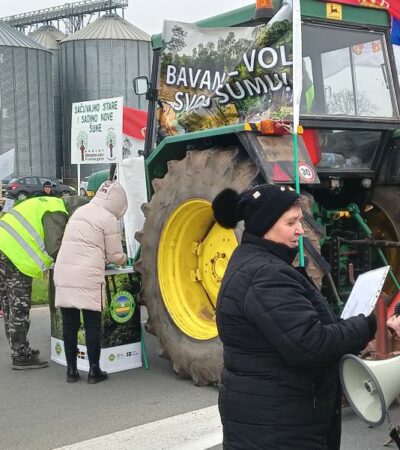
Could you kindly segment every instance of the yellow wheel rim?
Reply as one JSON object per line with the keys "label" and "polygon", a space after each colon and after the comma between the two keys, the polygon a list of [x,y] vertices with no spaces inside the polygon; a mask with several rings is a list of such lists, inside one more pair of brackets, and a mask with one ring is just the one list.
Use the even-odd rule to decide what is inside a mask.
{"label": "yellow wheel rim", "polygon": [[176,325],[183,333],[197,340],[205,340],[214,338],[218,335],[215,318],[216,301],[222,278],[225,272],[228,261],[237,244],[237,240],[234,231],[222,228],[214,221],[210,202],[203,199],[191,199],[179,205],[169,217],[162,232],[158,252],[158,276],[162,297],[166,308]]}

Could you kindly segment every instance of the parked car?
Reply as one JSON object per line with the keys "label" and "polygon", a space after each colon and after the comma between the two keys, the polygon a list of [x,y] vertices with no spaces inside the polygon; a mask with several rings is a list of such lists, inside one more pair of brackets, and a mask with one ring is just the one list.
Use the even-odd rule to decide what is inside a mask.
{"label": "parked car", "polygon": [[1,190],[0,195],[0,212],[2,211],[5,201],[5,199],[6,187],[9,182],[11,178],[12,177],[7,177],[0,180],[0,186]]}
{"label": "parked car", "polygon": [[86,196],[88,191],[89,178],[91,177],[87,176],[82,179],[80,183],[80,195],[82,196]]}
{"label": "parked car", "polygon": [[76,190],[73,187],[63,184],[57,180],[44,177],[30,176],[11,179],[6,188],[5,196],[19,200],[25,200],[26,198],[36,196],[42,192],[42,186],[45,181],[51,181],[53,191],[56,196],[69,195],[76,194]]}
{"label": "parked car", "polygon": [[8,177],[4,178],[0,181],[1,185],[1,193],[4,198],[5,195],[6,187],[12,178],[13,177]]}

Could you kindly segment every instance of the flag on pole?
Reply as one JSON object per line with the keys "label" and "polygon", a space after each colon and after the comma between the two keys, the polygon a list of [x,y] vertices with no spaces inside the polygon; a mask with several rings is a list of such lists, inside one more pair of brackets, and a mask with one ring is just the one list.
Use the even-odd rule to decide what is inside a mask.
{"label": "flag on pole", "polygon": [[392,42],[394,45],[400,45],[400,18],[393,17],[392,20],[392,28],[391,32]]}
{"label": "flag on pole", "polygon": [[300,103],[301,99],[303,79],[303,69],[302,46],[300,0],[293,0],[292,9],[293,7],[293,17],[292,21],[293,31],[293,125],[294,131],[296,134],[299,125]]}
{"label": "flag on pole", "polygon": [[130,107],[124,106],[123,109],[123,133],[129,136],[133,137],[137,139],[144,140],[145,136],[146,125],[147,119],[147,112],[142,110],[135,109]]}
{"label": "flag on pole", "polygon": [[[300,0],[292,0],[292,18],[293,38],[292,42],[293,48],[293,157],[295,186],[296,192],[300,194],[299,160],[298,135],[301,95],[302,91],[303,75],[302,41],[301,26],[301,19]],[[305,262],[304,257],[304,249],[302,236],[299,236],[299,262],[301,267],[304,267]]]}
{"label": "flag on pole", "polygon": [[393,46],[393,50],[395,58],[399,80],[400,82],[400,18],[392,17],[392,26],[391,35]]}
{"label": "flag on pole", "polygon": [[123,158],[125,158],[138,155],[138,151],[144,149],[144,142],[146,130],[147,116],[147,112],[129,107],[123,106]]}

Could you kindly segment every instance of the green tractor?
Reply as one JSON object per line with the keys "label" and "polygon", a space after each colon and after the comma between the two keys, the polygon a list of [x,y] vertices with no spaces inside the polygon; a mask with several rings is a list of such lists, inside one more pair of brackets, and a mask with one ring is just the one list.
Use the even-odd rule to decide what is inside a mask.
{"label": "green tractor", "polygon": [[[180,23],[171,24],[166,33],[152,38],[154,55],[151,81],[141,77],[134,80],[136,94],[146,94],[149,101],[145,155],[149,202],[141,207],[145,217],[143,229],[135,235],[141,244],[140,258],[134,267],[142,276],[141,300],[148,310],[147,330],[158,337],[160,355],[170,359],[177,374],[199,385],[218,383],[222,365],[222,348],[215,321],[215,307],[220,284],[230,257],[241,238],[242,229],[225,230],[213,221],[211,201],[223,188],[230,187],[239,191],[260,183],[294,183],[292,136],[288,131],[288,104],[293,100],[290,79],[292,53],[280,31],[287,28],[286,19],[274,20],[288,1],[274,3],[274,11],[261,11],[251,5],[197,23],[196,32],[205,32],[196,42],[192,30]],[[357,274],[383,265],[386,257],[396,275],[400,273],[400,262],[396,248],[400,235],[400,135],[394,131],[400,126],[399,85],[390,38],[390,16],[383,10],[328,3],[318,0],[301,0],[303,91],[300,104],[299,171],[304,201],[308,270],[337,310],[345,303]],[[234,27],[218,40],[208,36],[222,27]],[[394,275],[385,287],[386,292],[397,293],[398,285]],[[371,244],[372,237],[387,246],[383,251]],[[254,80],[248,75],[256,57],[262,67],[253,68]],[[274,62],[281,64],[273,76],[268,71]],[[249,98],[241,94],[241,88],[253,93]],[[221,64],[215,70],[214,61],[219,58]],[[236,60],[233,71],[227,65]],[[230,91],[232,102],[225,101]]]}

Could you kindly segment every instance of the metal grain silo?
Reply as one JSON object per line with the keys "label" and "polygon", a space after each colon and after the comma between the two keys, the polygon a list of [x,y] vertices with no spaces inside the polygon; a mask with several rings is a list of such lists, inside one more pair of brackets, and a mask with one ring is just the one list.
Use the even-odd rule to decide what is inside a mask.
{"label": "metal grain silo", "polygon": [[[89,100],[123,96],[125,106],[141,109],[147,109],[146,101],[143,96],[139,97],[134,94],[132,86],[132,79],[140,74],[150,76],[151,62],[150,36],[116,14],[105,14],[90,25],[61,41],[60,46],[62,93],[62,107],[64,122],[63,131],[64,176],[74,177],[76,173],[76,168],[70,165],[70,139],[71,113],[72,103]],[[82,176],[89,175],[95,170],[103,168],[99,165],[95,166],[82,165]]]}
{"label": "metal grain silo", "polygon": [[14,148],[16,157],[15,170],[16,175],[31,175],[56,176],[52,79],[51,73],[52,65],[52,56],[50,52],[34,41],[20,33],[0,20],[0,155]]}
{"label": "metal grain silo", "polygon": [[61,128],[62,130],[61,105],[60,78],[59,59],[59,48],[58,43],[67,36],[66,34],[51,25],[45,25],[40,27],[28,35],[33,40],[49,50],[52,54],[52,82],[53,88],[55,132],[56,169],[57,171],[57,176],[61,176],[61,168],[63,164],[62,155],[62,143]]}

